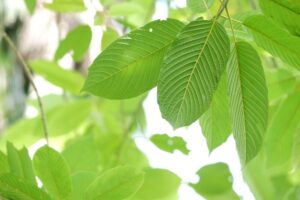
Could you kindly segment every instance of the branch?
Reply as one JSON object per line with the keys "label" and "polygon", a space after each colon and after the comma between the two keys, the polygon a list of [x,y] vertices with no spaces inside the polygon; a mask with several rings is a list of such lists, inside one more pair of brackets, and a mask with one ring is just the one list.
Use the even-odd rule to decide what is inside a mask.
{"label": "branch", "polygon": [[43,104],[40,96],[36,86],[33,80],[32,74],[29,67],[21,54],[12,40],[7,34],[4,30],[0,30],[0,36],[2,35],[4,40],[5,40],[14,52],[18,59],[21,63],[21,65],[26,75],[30,82],[37,97],[38,103],[40,110],[41,118],[44,134],[47,144],[49,144],[48,133],[45,114]]}

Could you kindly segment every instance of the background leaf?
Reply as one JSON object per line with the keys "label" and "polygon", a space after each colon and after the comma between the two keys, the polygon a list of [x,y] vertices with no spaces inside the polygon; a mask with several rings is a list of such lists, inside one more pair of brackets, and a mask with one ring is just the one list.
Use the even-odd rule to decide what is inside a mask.
{"label": "background leaf", "polygon": [[36,0],[25,0],[25,4],[30,14],[32,15],[35,9],[36,5]]}
{"label": "background leaf", "polygon": [[213,5],[214,1],[215,0],[187,0],[187,5],[192,11],[200,13],[205,11],[209,10],[209,8]]}
{"label": "background leaf", "polygon": [[122,167],[117,167],[109,170],[105,172],[96,179],[88,188],[86,194],[87,194],[86,199],[89,200],[94,200],[98,199],[105,200],[122,200],[127,198],[135,194],[139,190],[143,183],[144,178],[144,174],[136,170],[135,168],[127,166]]}
{"label": "background leaf", "polygon": [[172,153],[176,150],[178,150],[187,155],[189,153],[189,149],[187,149],[186,144],[186,142],[180,137],[174,136],[176,137],[169,137],[169,136],[165,134],[160,134],[162,135],[156,134],[158,135],[153,135],[150,139],[156,146],[162,150],[167,152]]}
{"label": "background leaf", "polygon": [[34,156],[33,161],[34,167],[36,174],[43,183],[43,187],[49,191],[52,196],[58,199],[62,199],[67,198],[70,194],[72,189],[70,171],[64,158],[56,151],[47,146],[44,146],[37,151]]}
{"label": "background leaf", "polygon": [[224,73],[221,78],[219,85],[214,95],[210,106],[208,110],[202,115],[200,119],[200,123],[202,130],[203,135],[205,136],[209,151],[212,152],[216,148],[225,142],[230,135],[232,130],[231,129],[231,124],[229,110],[229,104],[227,86],[227,73]]}
{"label": "background leaf", "polygon": [[56,51],[55,56],[55,60],[59,60],[60,59],[67,53],[71,51],[72,51],[72,56],[75,62],[76,61],[81,61],[84,56],[89,48],[92,37],[92,33],[91,28],[87,25],[82,25],[75,28],[70,32],[68,34],[60,43]]}
{"label": "background leaf", "polygon": [[46,79],[48,81],[53,84],[62,88],[63,89],[72,93],[78,94],[84,82],[82,75],[77,72],[72,71],[63,69],[59,65],[54,62],[43,60],[35,60],[30,62],[30,66],[33,70],[36,73],[40,75]]}
{"label": "background leaf", "polygon": [[195,191],[208,200],[230,200],[239,199],[238,195],[234,192],[232,186],[233,178],[229,170],[228,166],[224,163],[216,163],[209,165],[205,166],[198,171],[197,174],[199,176],[200,180],[198,183],[194,184],[190,184],[195,190]]}
{"label": "background leaf", "polygon": [[229,39],[223,27],[215,21],[210,21],[198,19],[188,24],[177,36],[177,38],[168,51],[164,60],[164,64],[161,70],[158,86],[158,101],[163,118],[170,122],[174,128],[177,128],[189,125],[199,118],[208,108],[211,102],[213,94],[217,88],[221,76],[225,68],[228,59],[229,51]]}
{"label": "background leaf", "polygon": [[5,154],[0,151],[0,176],[5,173],[8,173],[9,171],[9,166],[8,162],[7,157]]}
{"label": "background leaf", "polygon": [[104,50],[96,59],[89,69],[89,74],[85,84],[83,90],[90,92],[95,95],[113,99],[123,99],[137,96],[151,89],[156,85],[161,65],[165,52],[183,26],[181,22],[171,19],[166,20],[160,20],[154,21],[137,30],[133,31],[121,38],[117,40]]}
{"label": "background leaf", "polygon": [[233,132],[236,142],[239,155],[242,163],[246,163],[256,156],[260,149],[262,142],[262,138],[266,129],[268,114],[268,100],[266,83],[263,68],[259,56],[253,47],[247,43],[243,42],[236,43],[231,55],[228,65],[228,86]]}
{"label": "background leaf", "polygon": [[86,9],[85,5],[84,4],[83,0],[53,0],[53,2],[51,3],[44,3],[44,6],[49,9],[56,12],[69,13],[85,11]]}
{"label": "background leaf", "polygon": [[255,15],[248,18],[243,23],[249,28],[253,35],[255,42],[262,48],[270,53],[274,56],[279,57],[283,61],[290,65],[296,67],[299,71],[300,67],[300,38],[295,36],[290,35],[290,34],[279,27],[269,19],[262,15]]}

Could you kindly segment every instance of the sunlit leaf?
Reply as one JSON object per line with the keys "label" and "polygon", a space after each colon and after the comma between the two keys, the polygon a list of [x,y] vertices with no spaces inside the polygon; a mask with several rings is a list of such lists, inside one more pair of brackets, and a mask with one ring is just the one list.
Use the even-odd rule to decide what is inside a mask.
{"label": "sunlit leaf", "polygon": [[201,13],[202,12],[209,10],[209,8],[213,5],[214,1],[215,0],[187,0],[187,6],[192,10],[195,12]]}
{"label": "sunlit leaf", "polygon": [[44,146],[37,151],[34,156],[33,161],[34,167],[36,174],[43,183],[43,187],[49,191],[51,195],[57,199],[63,199],[69,196],[72,189],[70,171],[65,160],[58,152],[47,146]]}
{"label": "sunlit leaf", "polygon": [[11,173],[27,181],[33,183],[31,184],[36,184],[35,175],[33,171],[32,161],[31,160],[29,156],[28,151],[26,148],[22,148],[21,150],[17,150],[12,144],[8,142],[7,145],[7,154],[8,164],[9,162],[10,173]]}
{"label": "sunlit leaf", "polygon": [[209,107],[213,94],[217,88],[221,75],[225,69],[229,54],[229,39],[223,27],[215,20],[210,21],[198,19],[188,24],[177,36],[177,38],[168,51],[164,60],[164,64],[161,70],[158,86],[158,101],[163,118],[170,122],[174,128],[177,128],[189,125],[199,118]]}
{"label": "sunlit leaf", "polygon": [[277,22],[289,30],[292,34],[299,35],[300,35],[300,4],[298,0],[259,0],[259,2],[260,6],[264,13],[272,18]]}
{"label": "sunlit leaf", "polygon": [[67,13],[79,12],[87,10],[86,9],[86,8],[83,0],[53,0],[53,2],[51,3],[44,3],[44,6],[49,9],[56,12]]}
{"label": "sunlit leaf", "polygon": [[60,43],[56,51],[55,56],[55,60],[58,60],[62,58],[66,53],[71,52],[72,52],[72,56],[75,61],[81,61],[84,56],[89,48],[92,37],[92,33],[91,28],[87,25],[82,25],[77,27],[70,32],[68,34]]}
{"label": "sunlit leaf", "polygon": [[72,71],[63,69],[59,65],[54,62],[43,60],[35,60],[30,62],[30,66],[33,70],[36,73],[40,75],[46,79],[46,80],[55,85],[58,86],[67,91],[77,94],[79,93],[84,81],[82,75],[77,72]]}
{"label": "sunlit leaf", "polygon": [[8,173],[9,171],[9,166],[8,162],[7,157],[5,154],[0,151],[0,176],[5,173]]}
{"label": "sunlit leaf", "polygon": [[25,0],[25,4],[30,14],[32,15],[35,9],[36,5],[36,0]]}
{"label": "sunlit leaf", "polygon": [[13,174],[5,174],[1,176],[0,177],[0,196],[4,197],[8,199],[19,200],[51,200],[51,199],[48,194],[33,184],[29,182],[27,182],[18,177]]}
{"label": "sunlit leaf", "polygon": [[105,172],[96,179],[88,188],[86,194],[86,199],[89,200],[101,199],[102,200],[122,200],[128,198],[133,195],[139,190],[143,183],[144,178],[144,174],[132,167],[125,166],[123,167],[117,167],[112,169]]}
{"label": "sunlit leaf", "polygon": [[257,15],[247,18],[243,23],[249,28],[253,35],[256,43],[265,50],[272,54],[274,56],[279,57],[283,61],[290,65],[300,69],[300,38],[292,35],[287,32],[276,25],[276,24],[266,17],[262,15]]}
{"label": "sunlit leaf", "polygon": [[107,28],[104,32],[102,38],[101,45],[101,49],[103,50],[119,37],[119,34],[116,32],[117,31],[111,28]]}

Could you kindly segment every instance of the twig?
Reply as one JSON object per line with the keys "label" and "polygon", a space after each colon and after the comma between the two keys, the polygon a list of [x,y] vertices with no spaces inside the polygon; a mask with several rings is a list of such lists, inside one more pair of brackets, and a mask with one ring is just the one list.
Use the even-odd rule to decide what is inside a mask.
{"label": "twig", "polygon": [[4,40],[5,40],[14,52],[18,59],[21,63],[21,65],[26,75],[30,82],[37,97],[39,107],[40,111],[42,124],[43,128],[44,134],[47,144],[49,144],[48,133],[45,114],[43,104],[40,96],[36,86],[33,80],[32,74],[29,67],[21,54],[12,40],[7,34],[4,30],[0,30],[0,36],[2,35]]}
{"label": "twig", "polygon": [[216,19],[218,19],[221,15],[227,6],[228,2],[229,2],[229,0],[225,0],[221,2],[223,3],[222,4],[216,16]]}

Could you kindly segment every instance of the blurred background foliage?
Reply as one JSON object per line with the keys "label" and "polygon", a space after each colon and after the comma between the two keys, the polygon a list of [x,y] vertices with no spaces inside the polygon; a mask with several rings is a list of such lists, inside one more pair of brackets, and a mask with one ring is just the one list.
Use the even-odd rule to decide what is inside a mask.
{"label": "blurred background foliage", "polygon": [[[87,73],[87,68],[98,54],[117,38],[145,24],[153,19],[169,17],[178,19],[184,22],[200,17],[209,18],[216,12],[220,5],[220,1],[208,1],[210,8],[208,12],[200,6],[190,8],[180,1],[164,0],[71,0],[56,0],[49,2],[34,0],[0,0],[0,25],[14,41],[33,71],[38,88],[42,95],[50,137],[50,144],[59,149],[70,170],[74,191],[69,194],[71,199],[82,199],[82,188],[76,181],[88,185],[96,175],[121,165],[130,165],[145,172],[144,183],[131,200],[178,200],[178,189],[182,182],[178,176],[168,170],[151,168],[148,159],[135,143],[134,137],[144,137],[150,140],[160,149],[171,153],[179,149],[184,155],[190,152],[182,138],[165,135],[144,135],[147,128],[143,104],[147,94],[131,99],[119,101],[111,101],[81,93],[80,91]],[[33,91],[14,53],[4,41],[0,39],[0,150],[6,153],[0,153],[0,173],[15,172],[14,167],[17,158],[11,155],[19,154],[21,161],[27,154],[18,150],[39,143],[45,144],[38,108],[38,104]],[[298,166],[278,165],[272,169],[264,165],[267,156],[277,157],[263,152],[242,169],[244,177],[256,199],[266,200],[273,199],[300,199],[299,192],[300,177],[299,164],[299,156],[289,157],[298,160]],[[263,57],[269,90],[270,108],[270,119],[277,117],[280,124],[280,109],[288,105],[284,103],[286,95],[292,100],[299,90],[299,72],[285,66],[286,64],[257,48]],[[240,199],[232,187],[232,176],[227,165],[223,163],[215,163],[198,170],[199,181],[195,183],[187,183],[200,195],[206,199]],[[253,40],[241,23],[245,17],[260,11],[257,0],[235,0],[229,2],[229,9],[234,19],[234,27],[237,38],[252,42]],[[231,36],[228,20],[224,16],[220,19]],[[288,145],[294,138],[288,135],[284,144]],[[297,146],[290,151],[294,153],[299,152]],[[294,122],[296,130],[300,122]],[[9,140],[14,145],[6,145]]]}

